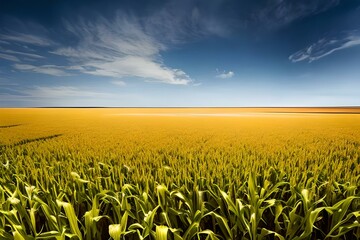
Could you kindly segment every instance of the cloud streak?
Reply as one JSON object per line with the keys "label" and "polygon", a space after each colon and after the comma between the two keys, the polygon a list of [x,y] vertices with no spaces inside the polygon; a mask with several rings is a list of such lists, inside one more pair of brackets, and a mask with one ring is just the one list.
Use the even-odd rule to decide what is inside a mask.
{"label": "cloud streak", "polygon": [[[194,1],[188,1],[186,0],[182,1],[172,0],[168,2],[154,14],[148,17],[144,23],[145,29],[151,36],[162,36],[162,41],[172,44],[179,44],[208,36],[219,36],[221,37],[228,36],[230,32],[229,24],[225,24],[219,19],[215,17],[217,13],[213,10],[218,8],[221,2],[206,2],[206,7],[194,3]],[[208,7],[208,12],[204,11]]]}
{"label": "cloud streak", "polygon": [[17,98],[34,99],[60,99],[68,97],[73,98],[91,98],[98,97],[102,98],[113,97],[116,95],[110,93],[94,91],[89,90],[71,86],[34,86],[34,87],[22,89],[8,88],[4,88],[0,89],[0,97],[7,97],[15,99]]}
{"label": "cloud streak", "polygon": [[309,16],[315,15],[328,10],[336,6],[340,3],[340,0],[305,0],[301,1],[283,0],[268,0],[266,5],[262,8],[254,12],[252,16],[252,20],[270,30],[280,28],[289,24],[299,19],[302,19]]}
{"label": "cloud streak", "polygon": [[50,87],[38,86],[33,87],[35,88],[26,91],[24,92],[32,96],[38,98],[53,98],[74,97],[108,97],[112,94],[84,90],[76,87],[68,86],[56,86]]}
{"label": "cloud streak", "polygon": [[36,66],[28,64],[14,64],[13,66],[15,69],[27,72],[31,72],[56,76],[60,77],[61,76],[71,76],[71,74],[69,72],[65,71],[66,67],[64,67],[53,65],[46,65]]}
{"label": "cloud streak", "polygon": [[305,61],[312,62],[318,60],[335,52],[338,51],[360,45],[360,31],[355,30],[353,31],[345,31],[335,36],[326,37],[321,39],[307,47],[289,56],[289,60],[292,62],[296,62]]}
{"label": "cloud streak", "polygon": [[20,62],[22,61],[18,58],[20,57],[22,59],[26,59],[32,61],[35,59],[44,59],[44,57],[36,54],[23,52],[15,51],[6,49],[2,49],[0,46],[0,59],[3,59],[12,62]]}
{"label": "cloud streak", "polygon": [[10,55],[8,54],[0,53],[0,59],[4,59],[8,61],[15,62],[20,62],[20,60],[15,56]]}
{"label": "cloud streak", "polygon": [[40,59],[44,59],[45,57],[38,55],[39,54],[29,53],[24,52],[9,50],[4,50],[3,52],[10,54],[18,55],[27,57],[31,58]]}
{"label": "cloud streak", "polygon": [[21,43],[34,45],[39,46],[49,46],[53,44],[55,42],[50,41],[49,39],[45,38],[35,35],[23,33],[15,32],[11,32],[8,34],[1,34],[0,36],[0,40],[2,40],[6,42],[16,42]]}

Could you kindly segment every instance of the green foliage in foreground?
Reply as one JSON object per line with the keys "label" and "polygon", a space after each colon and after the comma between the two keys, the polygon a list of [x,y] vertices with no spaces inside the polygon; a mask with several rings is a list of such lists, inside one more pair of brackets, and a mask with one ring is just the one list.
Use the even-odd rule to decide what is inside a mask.
{"label": "green foliage in foreground", "polygon": [[[135,183],[127,182],[126,177],[122,184],[116,184],[117,180],[108,175],[95,180],[87,179],[85,175],[72,172],[67,183],[63,185],[57,184],[56,178],[50,179],[51,185],[39,182],[31,185],[24,181],[25,176],[6,174],[2,177],[0,189],[0,238],[21,240],[26,239],[82,239],[86,240],[99,239],[225,239],[360,239],[360,201],[359,188],[348,183],[326,182],[326,178],[313,176],[307,172],[297,186],[292,186],[287,176],[284,172],[271,168],[260,174],[250,174],[242,185],[228,184],[222,187],[201,178],[188,181],[180,186],[160,184],[153,181],[146,181]],[[101,164],[102,169],[106,167],[110,172],[117,171],[113,166]],[[4,165],[2,171],[11,171],[11,165]],[[123,174],[127,174],[125,168]]]}

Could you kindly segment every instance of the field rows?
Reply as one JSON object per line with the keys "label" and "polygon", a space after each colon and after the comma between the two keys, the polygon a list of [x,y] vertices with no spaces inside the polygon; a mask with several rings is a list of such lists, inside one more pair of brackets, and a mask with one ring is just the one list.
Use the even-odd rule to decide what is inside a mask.
{"label": "field rows", "polygon": [[[0,109],[0,120],[0,239],[7,239],[235,239],[360,239],[360,207],[359,203],[360,166],[360,114],[273,113],[259,114],[247,114],[235,109],[225,109],[220,113],[237,115],[212,116],[214,110],[181,110],[182,115],[176,116],[171,109],[90,109]],[[185,116],[185,113],[209,114]]]}

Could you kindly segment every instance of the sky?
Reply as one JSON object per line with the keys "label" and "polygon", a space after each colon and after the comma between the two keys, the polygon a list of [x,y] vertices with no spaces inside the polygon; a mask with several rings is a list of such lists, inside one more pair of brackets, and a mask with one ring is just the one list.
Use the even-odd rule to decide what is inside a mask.
{"label": "sky", "polygon": [[249,0],[245,1],[231,0],[104,0],[100,1],[86,0],[0,0],[0,107],[211,107],[360,106],[360,0]]}

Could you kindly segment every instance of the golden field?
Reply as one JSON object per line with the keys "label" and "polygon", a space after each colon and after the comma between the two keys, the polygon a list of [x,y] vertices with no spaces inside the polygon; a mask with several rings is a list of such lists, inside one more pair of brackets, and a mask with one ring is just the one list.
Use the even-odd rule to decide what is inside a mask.
{"label": "golden field", "polygon": [[7,239],[159,239],[355,239],[360,237],[360,204],[359,200],[360,150],[360,108],[198,108],[157,108],[90,109],[0,109],[0,225],[0,239]]}

